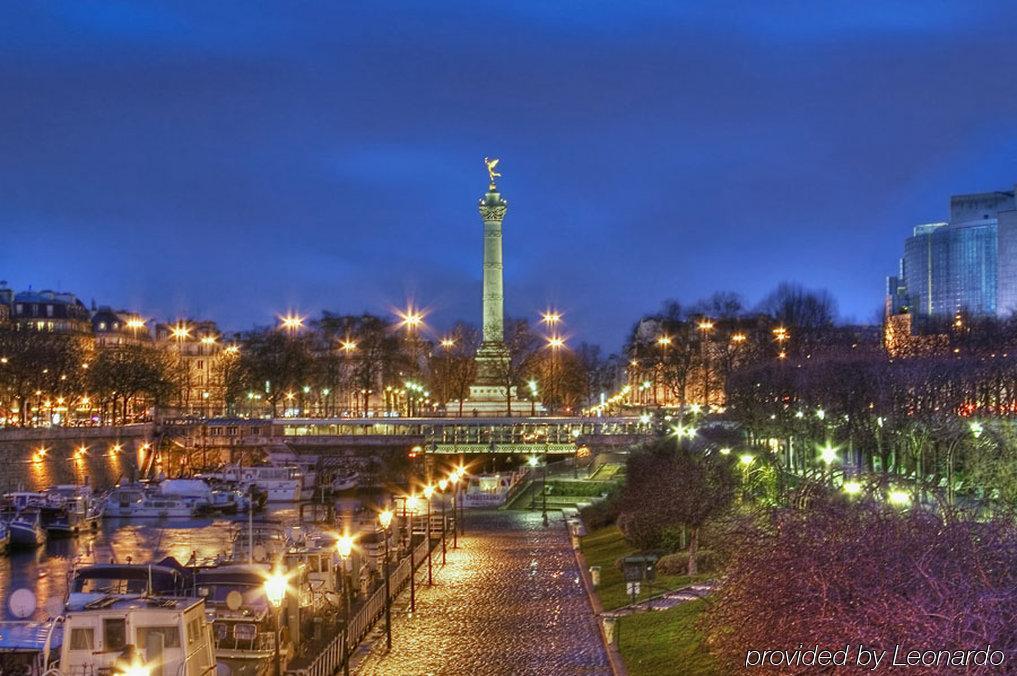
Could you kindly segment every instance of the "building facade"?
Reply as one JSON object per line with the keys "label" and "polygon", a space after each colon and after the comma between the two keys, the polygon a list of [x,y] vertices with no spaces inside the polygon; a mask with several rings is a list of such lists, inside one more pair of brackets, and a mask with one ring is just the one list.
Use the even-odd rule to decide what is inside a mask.
{"label": "building facade", "polygon": [[887,314],[911,313],[919,317],[948,317],[962,312],[970,316],[1008,315],[1017,308],[1017,206],[1014,190],[952,196],[949,221],[918,225],[906,241],[898,275],[887,278]]}

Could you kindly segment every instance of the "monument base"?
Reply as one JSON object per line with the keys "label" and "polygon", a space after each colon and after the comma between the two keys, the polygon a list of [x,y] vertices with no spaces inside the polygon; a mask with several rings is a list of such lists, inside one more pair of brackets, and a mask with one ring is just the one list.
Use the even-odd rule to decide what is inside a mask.
{"label": "monument base", "polygon": [[[478,384],[470,386],[469,396],[463,403],[462,409],[464,417],[475,416],[481,417],[502,416],[523,417],[544,411],[541,404],[517,399],[517,387],[511,387],[511,407],[507,402],[505,386]],[[447,411],[459,411],[459,401],[452,401],[447,406]]]}

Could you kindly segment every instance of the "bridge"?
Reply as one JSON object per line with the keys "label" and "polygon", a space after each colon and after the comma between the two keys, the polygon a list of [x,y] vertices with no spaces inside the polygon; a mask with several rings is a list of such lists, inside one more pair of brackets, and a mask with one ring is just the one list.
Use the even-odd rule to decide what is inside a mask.
{"label": "bridge", "polygon": [[624,447],[648,438],[653,434],[652,424],[637,417],[540,417],[459,417],[437,418],[412,417],[318,418],[282,418],[260,419],[220,418],[204,420],[173,420],[162,423],[164,431],[181,440],[183,445],[193,448],[226,447],[251,447],[284,444],[295,450],[334,447],[357,448],[402,448],[409,450],[418,446],[428,454],[528,454],[573,455],[581,448],[604,450]]}

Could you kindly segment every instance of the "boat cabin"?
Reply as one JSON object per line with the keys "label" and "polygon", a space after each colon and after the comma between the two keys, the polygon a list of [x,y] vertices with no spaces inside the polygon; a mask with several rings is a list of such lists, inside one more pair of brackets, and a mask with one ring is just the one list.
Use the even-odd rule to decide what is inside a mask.
{"label": "boat cabin", "polygon": [[165,597],[137,597],[136,598],[106,597],[90,603],[82,610],[69,612],[65,617],[63,641],[59,666],[59,673],[70,676],[125,671],[125,664],[143,663],[152,676],[206,676],[214,673],[216,669],[211,624],[206,620],[204,600],[199,598]]}
{"label": "boat cabin", "polygon": [[90,604],[104,598],[117,597],[138,596],[147,594],[164,595],[183,595],[190,591],[190,586],[184,574],[179,568],[169,565],[123,564],[110,563],[85,566],[77,568],[73,573],[65,606],[68,611],[84,609]]}

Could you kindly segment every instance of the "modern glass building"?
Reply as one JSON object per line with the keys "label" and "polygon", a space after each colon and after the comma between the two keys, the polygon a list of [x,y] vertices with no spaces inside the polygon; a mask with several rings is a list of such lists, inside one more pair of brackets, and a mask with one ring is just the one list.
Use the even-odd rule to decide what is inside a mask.
{"label": "modern glass building", "polygon": [[918,225],[906,241],[899,276],[888,278],[888,313],[907,311],[919,316],[950,316],[961,310],[973,316],[1008,314],[1017,308],[1017,208],[1014,190],[951,197],[950,221]]}

